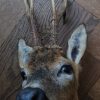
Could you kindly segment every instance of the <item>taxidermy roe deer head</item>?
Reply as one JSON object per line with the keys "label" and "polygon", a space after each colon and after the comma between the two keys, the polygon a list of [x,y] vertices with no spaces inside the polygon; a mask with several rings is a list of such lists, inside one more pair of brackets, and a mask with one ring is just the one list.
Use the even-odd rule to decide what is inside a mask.
{"label": "taxidermy roe deer head", "polygon": [[[51,32],[52,36],[50,37],[52,41],[53,42],[49,45],[38,45],[36,44],[38,41],[37,37],[35,33],[33,33],[34,39],[34,43],[35,43],[33,48],[27,45],[23,39],[19,40],[18,49],[18,53],[19,63],[21,71],[22,79],[23,77],[22,89],[18,94],[16,99],[19,100],[78,100],[77,90],[78,88],[78,80],[80,69],[79,63],[85,51],[86,47],[87,36],[85,27],[83,26],[85,25],[80,25],[79,27],[74,30],[68,42],[68,49],[66,55],[63,52],[62,47],[61,47],[56,44],[55,37],[55,31],[56,33],[55,27],[56,23],[55,20],[52,21],[52,26],[53,28]],[[54,15],[55,13],[54,0],[52,0],[53,13]],[[55,19],[55,14],[52,18]],[[30,18],[32,17],[30,13]]]}

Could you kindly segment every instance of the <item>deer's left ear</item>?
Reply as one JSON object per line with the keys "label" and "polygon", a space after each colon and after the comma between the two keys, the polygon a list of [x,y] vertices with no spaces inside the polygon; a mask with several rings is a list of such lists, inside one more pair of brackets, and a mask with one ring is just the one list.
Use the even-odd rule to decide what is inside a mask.
{"label": "deer's left ear", "polygon": [[80,25],[72,34],[72,35],[69,40],[68,43],[68,47],[67,56],[69,60],[70,58],[70,60],[75,62],[77,65],[79,63],[82,57],[83,56],[86,49],[87,36],[85,26],[84,25]]}
{"label": "deer's left ear", "polygon": [[28,63],[30,62],[30,55],[33,51],[33,48],[27,45],[26,44],[24,40],[22,39],[19,40],[18,49],[18,53],[19,63],[20,67],[24,69],[28,67]]}

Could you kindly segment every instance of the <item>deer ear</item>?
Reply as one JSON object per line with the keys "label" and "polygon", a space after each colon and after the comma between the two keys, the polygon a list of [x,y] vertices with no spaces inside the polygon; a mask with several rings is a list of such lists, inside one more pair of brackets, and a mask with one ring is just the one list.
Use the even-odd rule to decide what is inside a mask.
{"label": "deer ear", "polygon": [[25,41],[22,39],[19,40],[18,48],[18,52],[19,64],[21,68],[27,68],[28,66],[29,61],[30,63],[30,55],[33,51],[33,48],[26,45]]}
{"label": "deer ear", "polygon": [[69,60],[70,58],[70,60],[75,62],[77,65],[79,63],[85,51],[86,47],[87,36],[85,26],[84,25],[80,25],[72,34],[72,35],[68,42],[68,47],[67,56]]}

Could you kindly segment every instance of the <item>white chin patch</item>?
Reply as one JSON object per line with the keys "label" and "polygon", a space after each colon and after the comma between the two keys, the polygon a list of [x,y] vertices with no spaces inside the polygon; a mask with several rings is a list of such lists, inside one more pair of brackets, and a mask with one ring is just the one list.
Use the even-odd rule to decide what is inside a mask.
{"label": "white chin patch", "polygon": [[22,87],[25,88],[29,87],[36,88],[41,88],[40,82],[38,81],[33,81],[35,82],[31,82],[27,84],[25,83],[27,82],[22,82],[24,83],[26,84],[22,84]]}

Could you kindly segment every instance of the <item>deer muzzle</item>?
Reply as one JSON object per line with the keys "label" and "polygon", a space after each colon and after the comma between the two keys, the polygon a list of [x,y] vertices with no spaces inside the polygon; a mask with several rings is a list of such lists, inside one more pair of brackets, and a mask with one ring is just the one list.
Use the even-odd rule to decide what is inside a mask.
{"label": "deer muzzle", "polygon": [[49,100],[46,95],[44,91],[39,88],[34,88],[29,87],[22,89],[18,94],[16,100]]}

